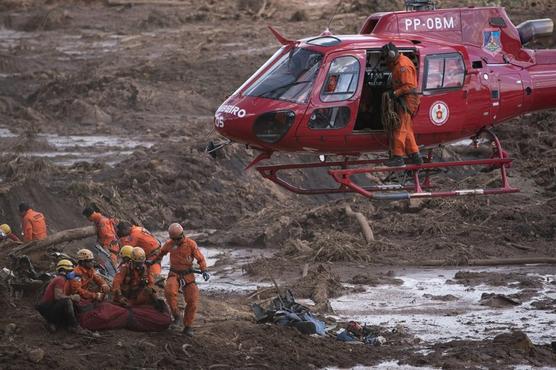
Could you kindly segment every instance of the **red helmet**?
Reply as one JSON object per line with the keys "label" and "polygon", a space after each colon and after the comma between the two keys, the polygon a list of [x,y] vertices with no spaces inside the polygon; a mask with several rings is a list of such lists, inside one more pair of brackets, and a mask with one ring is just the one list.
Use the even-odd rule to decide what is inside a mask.
{"label": "red helmet", "polygon": [[170,225],[168,229],[169,237],[172,239],[180,239],[182,236],[183,238],[183,232],[184,230],[182,226],[178,223],[174,223]]}

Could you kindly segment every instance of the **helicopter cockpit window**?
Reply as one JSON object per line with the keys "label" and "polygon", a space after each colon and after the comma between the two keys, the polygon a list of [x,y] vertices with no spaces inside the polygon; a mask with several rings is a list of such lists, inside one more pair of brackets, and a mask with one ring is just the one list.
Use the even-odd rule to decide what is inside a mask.
{"label": "helicopter cockpit window", "polygon": [[352,97],[357,89],[359,77],[359,62],[355,57],[349,56],[336,58],[331,64],[330,68],[321,93],[321,101],[326,102],[332,102],[346,100]]}
{"label": "helicopter cockpit window", "polygon": [[424,90],[461,88],[463,86],[465,75],[465,66],[462,58],[459,53],[449,53],[445,54],[431,55],[426,57],[425,64],[425,79]]}
{"label": "helicopter cockpit window", "polygon": [[264,74],[250,87],[245,91],[244,95],[250,96],[289,101],[297,103],[306,103],[309,97],[312,86],[322,61],[322,54],[308,49],[300,48],[293,48],[291,51],[285,54]]}

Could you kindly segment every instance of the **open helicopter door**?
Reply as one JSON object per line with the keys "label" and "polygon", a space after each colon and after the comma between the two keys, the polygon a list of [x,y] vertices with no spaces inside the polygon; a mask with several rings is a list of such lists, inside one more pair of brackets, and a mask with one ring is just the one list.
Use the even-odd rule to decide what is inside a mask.
{"label": "open helicopter door", "polygon": [[352,50],[328,54],[323,64],[313,89],[310,101],[304,121],[299,125],[296,134],[298,142],[306,148],[328,146],[333,153],[336,144],[345,144],[346,136],[351,132],[357,116],[365,63],[365,50]]}

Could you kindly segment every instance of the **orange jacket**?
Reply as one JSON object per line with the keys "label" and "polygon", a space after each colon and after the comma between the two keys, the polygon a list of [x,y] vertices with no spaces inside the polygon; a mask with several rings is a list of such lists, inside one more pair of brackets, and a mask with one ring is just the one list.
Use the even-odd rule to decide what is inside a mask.
{"label": "orange jacket", "polygon": [[129,245],[135,247],[139,247],[143,249],[145,253],[147,260],[153,260],[156,255],[160,249],[160,243],[149,231],[144,228],[137,226],[132,226],[130,234],[131,235],[121,238],[119,242],[120,246]]}
{"label": "orange jacket", "polygon": [[154,279],[151,273],[149,273],[146,265],[142,270],[133,268],[132,263],[124,263],[119,266],[117,273],[114,277],[112,291],[115,295],[120,292],[125,298],[134,298],[142,288],[147,287],[152,288],[154,285]]}
{"label": "orange jacket", "polygon": [[22,218],[23,240],[26,242],[34,240],[41,240],[47,238],[47,229],[45,217],[42,213],[34,211],[33,209],[28,209],[25,213]]}
{"label": "orange jacket", "polygon": [[82,266],[77,266],[74,270],[76,277],[73,279],[68,281],[69,283],[65,288],[66,295],[79,294],[81,298],[86,299],[94,299],[96,292],[91,290],[93,288],[89,285],[93,281],[99,288],[107,284],[103,278],[97,274],[94,268],[89,269]]}
{"label": "orange jacket", "polygon": [[[184,237],[178,245],[172,240],[168,240],[164,245],[156,258],[157,260],[169,253],[170,255],[170,272],[169,277],[172,273],[180,275],[180,271],[185,271],[191,269],[193,265],[193,260],[196,259],[200,267],[201,271],[205,271],[207,268],[206,260],[194,240]],[[185,275],[185,279],[187,283],[195,281],[193,272]]]}
{"label": "orange jacket", "polygon": [[392,82],[395,95],[405,100],[405,104],[412,114],[415,112],[420,102],[420,97],[416,94],[417,84],[417,76],[416,69],[413,63],[409,58],[402,54],[400,54],[397,60],[389,66],[392,72]]}
{"label": "orange jacket", "polygon": [[113,221],[109,218],[104,216],[98,212],[93,212],[89,218],[90,221],[94,222],[97,234],[97,240],[100,245],[107,248],[111,246],[113,242],[117,240],[116,232]]}

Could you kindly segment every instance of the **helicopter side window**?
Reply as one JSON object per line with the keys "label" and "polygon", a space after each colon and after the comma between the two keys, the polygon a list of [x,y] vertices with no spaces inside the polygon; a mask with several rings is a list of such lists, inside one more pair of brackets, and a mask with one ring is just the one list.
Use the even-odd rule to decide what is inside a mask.
{"label": "helicopter side window", "polygon": [[342,57],[338,57],[332,62],[320,96],[321,101],[326,102],[332,102],[346,100],[352,97],[357,89],[360,69],[359,62],[355,57],[349,56]]}
{"label": "helicopter side window", "polygon": [[345,127],[349,121],[350,117],[350,108],[343,106],[339,107],[332,107],[315,109],[311,115],[309,123],[309,127],[313,129],[337,129]]}
{"label": "helicopter side window", "polygon": [[462,56],[458,53],[447,53],[427,56],[425,62],[425,86],[424,90],[449,89],[462,88],[465,76],[465,68]]}

